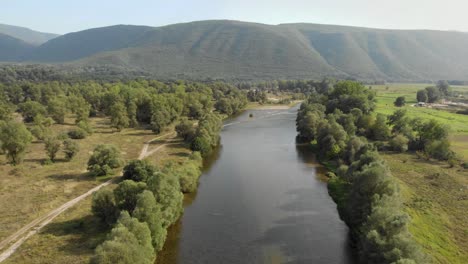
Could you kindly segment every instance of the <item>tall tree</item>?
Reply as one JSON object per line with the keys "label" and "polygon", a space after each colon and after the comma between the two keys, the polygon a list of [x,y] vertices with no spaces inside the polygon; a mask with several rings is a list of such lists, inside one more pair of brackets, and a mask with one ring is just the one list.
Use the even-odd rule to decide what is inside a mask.
{"label": "tall tree", "polygon": [[113,105],[110,108],[109,113],[110,111],[111,121],[111,126],[115,128],[119,131],[120,131],[124,128],[128,128],[130,124],[130,120],[128,116],[127,110],[122,102],[118,102]]}
{"label": "tall tree", "polygon": [[30,144],[32,140],[32,136],[24,124],[13,121],[8,121],[0,124],[0,144],[2,149],[6,154],[9,161],[14,165],[21,163],[25,153],[26,149]]}

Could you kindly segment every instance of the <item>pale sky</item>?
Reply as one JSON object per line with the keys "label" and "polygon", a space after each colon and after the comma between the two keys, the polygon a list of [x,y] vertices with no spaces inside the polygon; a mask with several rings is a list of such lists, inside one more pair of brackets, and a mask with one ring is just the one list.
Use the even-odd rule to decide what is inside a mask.
{"label": "pale sky", "polygon": [[22,26],[41,31],[61,34],[90,28],[121,24],[157,26],[190,21],[213,19],[229,19],[270,24],[291,23],[301,22],[397,29],[428,29],[468,31],[468,0],[314,0],[271,0],[267,1],[241,0],[184,0],[125,0],[0,0],[0,23]]}

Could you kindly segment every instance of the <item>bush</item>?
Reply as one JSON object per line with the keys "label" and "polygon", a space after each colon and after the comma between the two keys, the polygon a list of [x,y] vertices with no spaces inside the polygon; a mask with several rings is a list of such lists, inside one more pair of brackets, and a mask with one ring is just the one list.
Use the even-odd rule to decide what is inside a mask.
{"label": "bush", "polygon": [[80,128],[76,128],[78,129],[74,129],[68,132],[68,136],[73,139],[82,139],[86,138],[88,134],[87,133],[86,131]]}
{"label": "bush", "polygon": [[69,160],[73,159],[79,151],[79,144],[76,142],[70,139],[67,139],[63,141],[63,151],[67,160]]}
{"label": "bush", "polygon": [[147,179],[157,171],[156,167],[146,160],[132,160],[124,167],[123,171],[123,179],[130,180],[132,180],[136,182],[146,182]]}
{"label": "bush", "polygon": [[86,132],[86,133],[90,135],[94,132],[92,127],[90,123],[88,121],[82,120],[77,123],[77,127],[81,129]]}
{"label": "bush", "polygon": [[391,148],[393,151],[402,152],[406,152],[408,149],[408,145],[409,139],[402,135],[396,135],[396,136],[392,138],[389,142],[389,144]]}
{"label": "bush", "polygon": [[464,162],[462,165],[462,166],[464,169],[468,169],[468,162]]}
{"label": "bush", "polygon": [[448,140],[438,140],[431,142],[425,146],[425,152],[431,157],[440,160],[448,160],[454,157],[454,152],[450,150],[450,144]]}
{"label": "bush", "polygon": [[112,169],[118,168],[118,167],[122,166],[124,162],[121,158],[120,152],[115,146],[111,145],[98,145],[94,150],[94,151],[88,162],[88,169],[93,175],[98,176],[106,175],[111,173]]}

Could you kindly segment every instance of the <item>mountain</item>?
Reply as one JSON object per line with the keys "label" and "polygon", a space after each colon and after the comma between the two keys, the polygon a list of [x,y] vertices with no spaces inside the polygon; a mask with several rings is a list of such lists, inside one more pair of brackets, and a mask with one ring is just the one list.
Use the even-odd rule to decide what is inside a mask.
{"label": "mountain", "polygon": [[8,61],[6,62],[18,60],[16,59],[24,54],[31,52],[34,48],[34,46],[23,41],[19,39],[3,34],[0,33],[0,61]]}
{"label": "mountain", "polygon": [[9,25],[4,24],[0,24],[0,33],[22,40],[27,43],[38,46],[58,36],[57,34],[39,32],[27,28]]}
{"label": "mountain", "polygon": [[417,30],[388,30],[313,24],[291,24],[269,25],[236,21],[219,20],[221,21],[203,21],[158,27],[120,25],[93,29],[63,35],[49,41],[16,59],[20,61],[50,63],[64,63],[69,66],[80,67],[108,66],[140,72],[147,72],[157,78],[196,78],[251,79],[276,79],[281,78],[294,79],[331,77],[346,78],[350,77],[369,80],[413,81],[446,79],[453,80],[468,80],[468,34],[460,32]]}
{"label": "mountain", "polygon": [[118,26],[114,26],[102,28],[91,29],[64,35],[51,40],[37,48],[34,53],[30,54],[27,58],[30,60],[40,62],[63,62],[75,60],[96,54],[102,52],[114,50],[118,50],[126,48],[143,36],[146,32],[154,28],[143,26],[132,26],[120,25]]}

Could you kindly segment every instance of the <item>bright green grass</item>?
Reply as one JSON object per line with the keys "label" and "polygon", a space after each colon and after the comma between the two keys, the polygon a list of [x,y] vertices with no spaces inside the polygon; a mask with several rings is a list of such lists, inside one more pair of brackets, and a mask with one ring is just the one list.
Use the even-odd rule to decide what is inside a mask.
{"label": "bright green grass", "polygon": [[[401,108],[396,107],[392,104],[398,96],[405,96],[407,104],[404,108],[410,117],[418,117],[424,119],[434,119],[446,125],[450,128],[453,149],[459,154],[468,160],[468,115],[464,115],[453,113],[447,111],[421,107],[414,107],[411,105],[416,103],[416,92],[421,89],[423,89],[430,85],[424,84],[391,84],[387,85],[380,85],[372,86],[372,89],[377,92],[377,105],[376,112],[388,115]],[[468,92],[468,87],[456,86],[458,87],[453,87],[454,90]]]}
{"label": "bright green grass", "polygon": [[468,257],[468,221],[466,223],[468,200],[464,198],[464,187],[468,182],[468,171],[449,167],[443,163],[416,159],[415,155],[409,154],[381,153],[389,166],[393,174],[399,181],[406,212],[411,216],[410,232],[423,249],[432,259],[434,263],[463,264]]}

